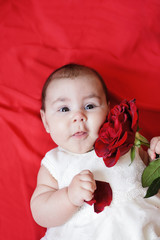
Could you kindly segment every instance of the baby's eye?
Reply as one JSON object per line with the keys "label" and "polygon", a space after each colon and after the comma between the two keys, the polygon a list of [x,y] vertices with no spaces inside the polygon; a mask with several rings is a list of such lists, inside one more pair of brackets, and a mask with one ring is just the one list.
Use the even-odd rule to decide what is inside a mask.
{"label": "baby's eye", "polygon": [[58,110],[61,112],[66,112],[70,111],[68,107],[63,107]]}
{"label": "baby's eye", "polygon": [[85,106],[85,110],[89,110],[95,108],[95,105],[93,104],[88,104]]}

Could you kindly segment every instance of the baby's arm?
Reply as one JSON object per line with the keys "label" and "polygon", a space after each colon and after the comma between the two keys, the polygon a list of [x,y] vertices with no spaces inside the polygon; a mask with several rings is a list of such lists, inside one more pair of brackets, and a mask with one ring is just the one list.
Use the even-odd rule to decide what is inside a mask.
{"label": "baby's arm", "polygon": [[64,224],[65,222],[71,218],[71,217],[83,203],[84,201],[88,201],[92,199],[94,192],[96,188],[96,184],[92,174],[89,170],[85,170],[76,175],[68,187],[60,189],[58,189],[58,184],[56,180],[52,177],[46,168],[42,166],[39,171],[37,181],[37,186],[35,190],[31,199],[31,210],[34,218],[36,222],[40,225],[44,227],[52,227]]}

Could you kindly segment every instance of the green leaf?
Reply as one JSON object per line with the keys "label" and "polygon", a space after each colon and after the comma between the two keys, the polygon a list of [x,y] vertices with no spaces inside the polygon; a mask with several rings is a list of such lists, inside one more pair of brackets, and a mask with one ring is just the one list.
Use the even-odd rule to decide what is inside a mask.
{"label": "green leaf", "polygon": [[135,157],[135,147],[134,145],[131,149],[130,158],[131,156],[131,163],[132,163]]}
{"label": "green leaf", "polygon": [[149,141],[143,136],[138,132],[136,132],[136,138],[142,142],[144,144],[149,144]]}
{"label": "green leaf", "polygon": [[142,185],[143,187],[147,187],[151,185],[151,184],[156,178],[160,177],[160,159],[158,159],[152,162],[150,162],[150,163],[144,170],[142,176]]}
{"label": "green leaf", "polygon": [[158,193],[158,192],[160,188],[160,177],[159,177],[155,179],[152,183],[148,189],[146,194],[144,198],[148,198],[153,196]]}
{"label": "green leaf", "polygon": [[143,136],[138,132],[136,132],[135,139],[135,145],[139,147],[140,145],[144,145],[148,147],[150,146],[149,141]]}

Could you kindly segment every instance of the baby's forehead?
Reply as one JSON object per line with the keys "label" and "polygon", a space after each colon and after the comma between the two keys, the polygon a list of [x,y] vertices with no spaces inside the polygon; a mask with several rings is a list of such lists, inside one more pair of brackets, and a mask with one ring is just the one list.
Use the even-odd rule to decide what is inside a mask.
{"label": "baby's forehead", "polygon": [[[86,89],[91,92],[97,94],[104,94],[106,97],[107,103],[108,101],[108,94],[107,89],[104,82],[95,74],[90,71],[89,72],[85,72],[85,73],[74,76],[67,76],[67,77],[63,75],[63,77],[59,75],[51,79],[50,83],[46,92],[46,98],[48,94],[48,93],[52,94],[52,90],[53,90],[55,95],[59,94],[57,93],[59,92],[63,93],[63,91],[66,92],[66,89],[73,88],[71,87],[76,85],[75,91],[78,93],[76,94],[78,94],[83,91],[87,92],[86,91]],[[78,81],[78,85],[77,83]]]}
{"label": "baby's forehead", "polygon": [[53,80],[48,87],[46,97],[46,101],[50,103],[50,102],[58,104],[60,101],[60,103],[69,102],[76,102],[76,103],[89,100],[90,99],[97,99],[100,101],[105,101],[105,93],[99,79],[96,77],[91,76],[87,75],[88,76],[79,76],[72,78],[63,78],[53,79]]}
{"label": "baby's forehead", "polygon": [[67,77],[65,76],[61,77],[63,76],[54,77],[52,78],[47,88],[48,88],[48,91],[51,88],[57,88],[57,90],[62,89],[60,88],[64,89],[65,87],[68,88],[69,86],[73,86],[77,85],[82,91],[82,89],[85,84],[85,88],[91,89],[94,88],[98,90],[100,88],[101,88],[105,91],[101,82],[99,78],[94,74],[90,73],[85,73],[87,74],[80,74],[76,76]]}

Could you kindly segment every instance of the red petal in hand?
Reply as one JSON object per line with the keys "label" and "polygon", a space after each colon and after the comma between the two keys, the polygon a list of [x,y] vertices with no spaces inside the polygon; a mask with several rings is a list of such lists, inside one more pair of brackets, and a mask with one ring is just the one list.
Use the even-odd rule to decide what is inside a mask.
{"label": "red petal in hand", "polygon": [[105,207],[110,205],[112,200],[112,190],[109,184],[110,183],[99,181],[96,180],[97,189],[96,189],[94,193],[94,197],[91,201],[87,201],[87,203],[91,205],[94,204],[94,211],[97,213],[99,213],[104,210]]}

